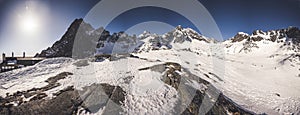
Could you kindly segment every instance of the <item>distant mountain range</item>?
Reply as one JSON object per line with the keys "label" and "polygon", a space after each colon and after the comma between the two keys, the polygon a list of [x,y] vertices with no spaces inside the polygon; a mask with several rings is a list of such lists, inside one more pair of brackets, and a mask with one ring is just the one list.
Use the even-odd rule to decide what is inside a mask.
{"label": "distant mountain range", "polygon": [[[72,57],[72,52],[77,52],[73,50],[73,46],[80,46],[76,44],[84,44],[80,41],[89,41],[89,46],[93,46],[97,47],[95,48],[84,49],[91,51],[84,56],[93,55],[99,53],[107,54],[116,53],[137,52],[141,50],[169,49],[171,48],[169,42],[173,41],[170,38],[174,37],[173,32],[177,30],[183,30],[186,38],[182,39],[177,38],[174,42],[182,42],[191,38],[200,40],[204,41],[208,43],[220,43],[225,45],[224,50],[229,53],[246,53],[259,48],[259,47],[263,47],[263,43],[270,42],[271,44],[275,44],[279,45],[283,49],[290,50],[296,52],[300,51],[299,45],[300,41],[300,32],[299,28],[295,27],[291,27],[284,29],[272,30],[265,32],[261,30],[256,30],[250,35],[246,33],[240,32],[233,37],[225,41],[220,41],[218,42],[212,38],[208,38],[199,34],[195,31],[191,29],[183,29],[180,27],[173,31],[165,34],[161,36],[147,32],[144,33],[139,36],[130,36],[123,32],[115,33],[112,34],[108,31],[102,28],[95,29],[89,24],[83,21],[83,19],[76,19],[70,26],[67,31],[60,40],[55,42],[52,47],[49,47],[40,53],[35,56],[38,57]],[[147,43],[143,40],[149,36],[154,36],[150,41],[149,39],[149,44],[144,44],[140,42],[143,42]],[[74,44],[75,39],[77,34],[77,40],[79,43]],[[79,48],[83,49],[88,46],[83,46]],[[151,45],[147,49],[145,49],[147,45]],[[127,43],[120,43],[125,41]],[[124,50],[124,46],[126,47]]]}

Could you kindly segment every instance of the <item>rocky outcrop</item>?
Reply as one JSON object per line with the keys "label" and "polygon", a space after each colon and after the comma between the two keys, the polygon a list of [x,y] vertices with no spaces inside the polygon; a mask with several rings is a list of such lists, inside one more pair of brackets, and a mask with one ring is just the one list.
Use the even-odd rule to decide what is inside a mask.
{"label": "rocky outcrop", "polygon": [[236,35],[231,39],[233,43],[236,42],[240,42],[244,40],[245,39],[249,39],[249,35],[244,33],[239,33]]}
{"label": "rocky outcrop", "polygon": [[295,27],[290,27],[286,30],[286,34],[288,38],[290,38],[293,43],[294,44],[295,44],[299,45],[300,41],[300,32],[299,28]]}
{"label": "rocky outcrop", "polygon": [[[117,113],[123,111],[120,107],[123,102],[124,102],[125,98],[125,93],[122,88],[103,83],[104,84],[93,84],[89,86],[83,87],[83,90],[75,90],[73,86],[69,86],[55,93],[53,93],[53,97],[49,97],[45,92],[61,85],[57,81],[66,77],[73,74],[72,73],[64,72],[46,80],[45,82],[50,83],[44,87],[38,88],[33,88],[29,90],[25,91],[18,91],[10,95],[8,93],[6,97],[0,97],[0,115],[13,115],[36,114],[40,114],[45,115],[49,114],[66,115],[81,113],[90,112],[88,113],[93,113],[97,112],[101,108],[106,108],[103,113]],[[113,106],[117,104],[119,106]]]}
{"label": "rocky outcrop", "polygon": [[[168,85],[175,88],[178,92],[180,97],[174,110],[175,110],[174,115],[179,113],[183,115],[193,115],[204,114],[204,113],[212,115],[219,115],[234,114],[238,115],[240,114],[245,115],[249,115],[256,114],[244,109],[224,95],[217,89],[207,81],[195,75],[194,75],[184,68],[182,68],[180,64],[171,62],[167,63],[139,69],[140,71],[149,70],[159,72],[163,74],[161,79]],[[199,85],[198,89],[189,85],[191,81],[196,81]],[[208,73],[215,76],[217,76],[212,73]]]}
{"label": "rocky outcrop", "polygon": [[287,37],[292,38],[300,38],[300,32],[299,28],[295,27],[289,27],[286,31]]}

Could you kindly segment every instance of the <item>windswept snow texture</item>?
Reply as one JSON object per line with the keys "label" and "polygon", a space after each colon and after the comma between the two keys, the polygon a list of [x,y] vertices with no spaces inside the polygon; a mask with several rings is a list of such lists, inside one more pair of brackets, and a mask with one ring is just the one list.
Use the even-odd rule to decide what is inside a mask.
{"label": "windswept snow texture", "polygon": [[[194,114],[201,112],[232,114],[261,114],[265,113],[274,115],[279,114],[285,114],[292,115],[300,114],[300,76],[299,29],[295,28],[291,28],[266,32],[260,31],[256,31],[251,35],[241,32],[231,39],[223,42],[218,42],[206,37],[200,35],[192,29],[178,27],[172,31],[163,35],[150,34],[146,32],[137,37],[135,36],[129,36],[124,33],[119,33],[119,39],[113,42],[107,39],[100,44],[96,51],[96,55],[104,55],[107,57],[99,62],[95,62],[93,58],[80,59],[60,58],[55,58],[44,60],[36,65],[0,74],[0,96],[4,98],[19,91],[27,91],[33,88],[44,88],[50,84],[47,80],[62,73],[67,72],[67,76],[56,78],[58,85],[48,89],[41,90],[43,94],[41,99],[55,99],[57,92],[62,92],[70,86],[76,90],[82,99],[84,104],[77,110],[77,114],[104,114],[109,112],[117,114],[182,114],[187,113]],[[99,98],[88,97],[89,94],[98,95],[110,94],[98,100],[90,101]],[[103,90],[93,90],[88,88],[98,87],[97,83],[106,88]],[[29,97],[21,96],[22,101],[30,101],[33,96]],[[11,101],[12,106],[17,106],[21,103],[17,101]],[[230,102],[229,106],[222,106],[223,102]],[[200,104],[200,107],[193,106],[194,103]],[[126,52],[131,54],[122,57]],[[94,91],[99,91],[99,93],[90,93]],[[194,101],[201,98],[201,102]],[[81,92],[86,89],[90,89],[86,92]],[[116,100],[124,100],[121,102],[116,102]],[[201,94],[206,91],[206,96]],[[223,109],[217,108],[221,106]],[[247,110],[255,112],[248,112]]]}

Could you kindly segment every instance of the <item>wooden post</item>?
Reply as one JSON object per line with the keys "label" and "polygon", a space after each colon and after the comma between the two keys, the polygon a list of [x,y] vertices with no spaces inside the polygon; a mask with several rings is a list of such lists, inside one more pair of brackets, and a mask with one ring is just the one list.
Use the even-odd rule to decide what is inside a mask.
{"label": "wooden post", "polygon": [[25,58],[25,52],[23,52],[23,58]]}
{"label": "wooden post", "polygon": [[14,57],[14,52],[12,52],[12,57]]}
{"label": "wooden post", "polygon": [[3,63],[4,62],[6,58],[5,53],[3,53],[2,56]]}

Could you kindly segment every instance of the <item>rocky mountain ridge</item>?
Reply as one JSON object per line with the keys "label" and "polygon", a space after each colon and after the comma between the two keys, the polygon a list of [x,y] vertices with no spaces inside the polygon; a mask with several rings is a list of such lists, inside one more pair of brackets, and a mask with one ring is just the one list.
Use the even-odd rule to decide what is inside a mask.
{"label": "rocky mountain ridge", "polygon": [[243,51],[247,52],[251,51],[252,48],[259,48],[259,46],[257,46],[257,43],[262,41],[264,42],[268,42],[280,44],[281,49],[282,48],[285,47],[295,52],[299,52],[300,50],[300,32],[299,28],[295,27],[289,27],[285,29],[272,30],[268,31],[265,32],[261,30],[257,30],[255,31],[250,35],[246,33],[240,32],[230,39],[225,43],[227,48],[234,44],[239,42],[243,43],[244,46]]}
{"label": "rocky mountain ridge", "polygon": [[[103,28],[94,29],[91,25],[83,21],[83,19],[76,19],[71,25],[66,33],[62,37],[59,41],[55,42],[52,47],[48,47],[47,49],[36,55],[36,57],[72,57],[72,54],[77,55],[73,53],[82,52],[89,52],[85,54],[79,54],[85,56],[99,54],[125,53],[147,51],[151,50],[168,49],[172,48],[172,45],[169,43],[182,43],[185,41],[191,42],[192,39],[209,43],[221,43],[214,40],[201,35],[195,31],[189,28],[183,28],[180,26],[176,27],[174,30],[163,35],[150,34],[148,31],[138,36],[135,35],[131,36],[123,32],[115,33],[112,34],[108,31]],[[290,27],[286,29],[271,30],[266,32],[259,30],[254,31],[251,35],[241,32],[240,32],[233,37],[228,40],[221,42],[228,48],[237,44],[242,43],[244,47],[240,48],[239,53],[244,52],[250,52],[254,48],[258,48],[260,47],[256,44],[261,41],[268,41],[281,44],[281,47],[298,52],[300,51],[300,32],[299,28],[295,27]],[[75,38],[77,41],[74,45]],[[77,46],[74,49],[73,46]],[[84,41],[85,43],[81,43]]]}

